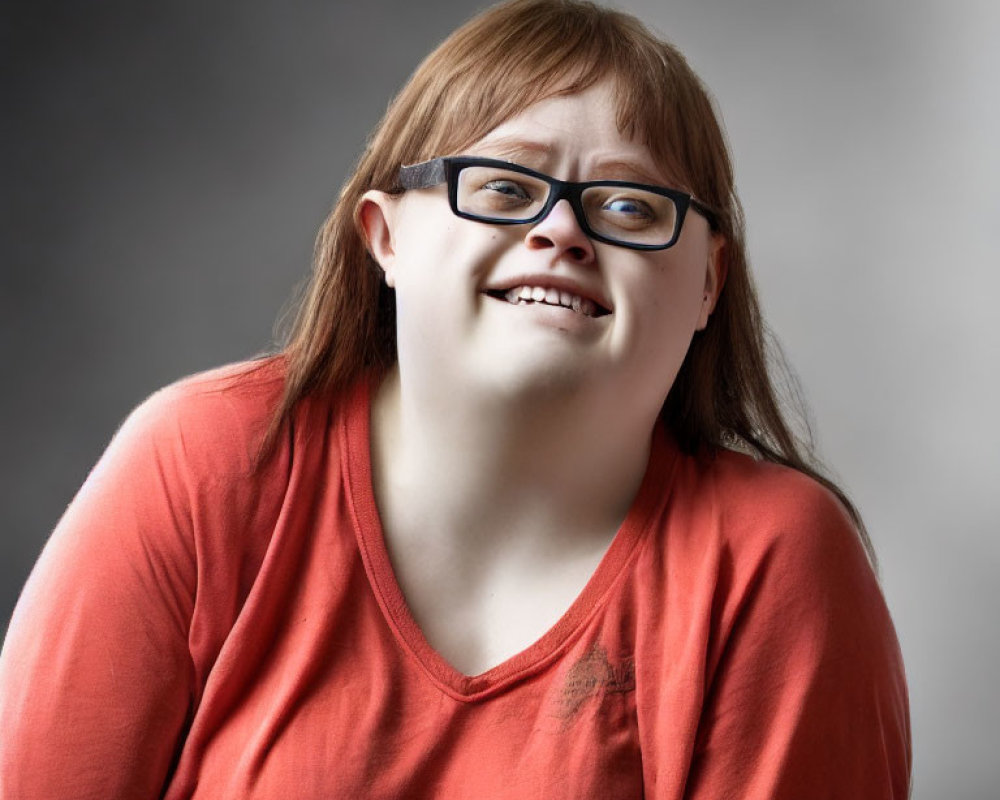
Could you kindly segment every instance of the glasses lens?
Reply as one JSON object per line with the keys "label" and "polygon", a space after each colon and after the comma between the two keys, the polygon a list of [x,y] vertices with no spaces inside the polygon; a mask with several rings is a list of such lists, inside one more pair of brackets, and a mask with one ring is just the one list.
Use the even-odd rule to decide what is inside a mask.
{"label": "glasses lens", "polygon": [[625,243],[657,246],[666,244],[674,238],[678,212],[674,201],[669,197],[635,187],[609,186],[594,186],[586,188],[582,195],[582,204],[590,227],[597,233],[611,239]]}
{"label": "glasses lens", "polygon": [[458,176],[457,199],[458,209],[464,213],[483,218],[515,221],[531,219],[539,213],[545,204],[550,188],[547,182],[522,173],[494,166],[477,166],[465,166]]}

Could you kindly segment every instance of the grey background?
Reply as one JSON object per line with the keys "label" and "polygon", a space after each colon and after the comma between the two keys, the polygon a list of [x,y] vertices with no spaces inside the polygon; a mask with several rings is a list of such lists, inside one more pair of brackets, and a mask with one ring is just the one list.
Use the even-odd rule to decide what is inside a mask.
{"label": "grey background", "polygon": [[[1000,5],[988,0],[894,2],[761,0],[624,1],[620,2],[681,47],[717,96],[730,135],[749,223],[751,252],[766,312],[803,382],[824,455],[864,512],[881,557],[883,584],[906,657],[914,722],[916,799],[997,797],[1000,703],[998,492],[1000,437],[997,432],[1000,262],[1000,56]],[[5,624],[28,571],[52,526],[125,414],[154,389],[184,374],[253,355],[271,345],[273,322],[307,272],[313,235],[387,101],[423,55],[483,2],[382,0],[347,6],[328,2],[173,2],[168,4],[6,0],[0,6],[2,89],[0,180],[2,411],[0,618]]]}

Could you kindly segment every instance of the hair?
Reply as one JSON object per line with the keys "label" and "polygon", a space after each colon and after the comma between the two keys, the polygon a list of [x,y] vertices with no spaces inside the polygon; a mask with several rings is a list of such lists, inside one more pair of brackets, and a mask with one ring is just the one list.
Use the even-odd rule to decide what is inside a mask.
{"label": "hair", "polygon": [[[684,452],[703,453],[731,447],[805,473],[831,490],[847,509],[874,566],[874,553],[859,513],[842,490],[821,472],[815,457],[795,383],[776,347],[768,358],[769,343],[746,258],[742,215],[727,144],[708,92],[678,49],[652,35],[635,17],[577,0],[515,0],[491,7],[454,32],[426,58],[387,109],[317,237],[313,272],[283,351],[286,369],[284,393],[264,448],[269,448],[300,399],[349,384],[367,374],[382,375],[396,363],[394,295],[367,249],[357,215],[362,195],[369,190],[398,191],[398,167],[462,151],[501,123],[544,98],[579,92],[607,78],[617,82],[617,123],[623,134],[643,143],[667,174],[713,210],[713,227],[724,239],[723,262],[725,281],[707,328],[696,333],[660,415]],[[769,370],[771,360],[793,390],[785,402],[797,407],[807,435],[797,436],[787,421]]]}

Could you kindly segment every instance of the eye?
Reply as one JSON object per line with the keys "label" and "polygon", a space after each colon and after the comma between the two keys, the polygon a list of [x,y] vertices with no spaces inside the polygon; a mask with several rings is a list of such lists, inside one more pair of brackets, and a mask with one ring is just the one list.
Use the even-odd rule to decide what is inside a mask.
{"label": "eye", "polygon": [[607,200],[602,207],[602,211],[606,213],[619,215],[636,219],[653,219],[656,215],[654,211],[649,204],[639,199],[630,197],[620,197]]}
{"label": "eye", "polygon": [[531,197],[526,188],[515,181],[507,179],[495,179],[487,182],[483,185],[483,189],[498,193],[506,196],[512,200],[519,200],[530,201]]}
{"label": "eye", "polygon": [[463,213],[490,219],[527,219],[533,216],[544,202],[548,191],[548,184],[544,181],[516,171],[491,165],[471,165],[462,169],[459,175],[456,196],[458,209]]}

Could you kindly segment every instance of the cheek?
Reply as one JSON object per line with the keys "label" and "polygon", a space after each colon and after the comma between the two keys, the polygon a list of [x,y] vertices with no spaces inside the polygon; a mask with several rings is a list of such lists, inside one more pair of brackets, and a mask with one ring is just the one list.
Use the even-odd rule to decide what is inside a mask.
{"label": "cheek", "polygon": [[659,288],[654,294],[661,306],[664,314],[668,314],[678,325],[693,332],[700,324],[706,304],[706,296],[710,254],[708,237],[692,235],[681,240],[675,249],[669,251],[669,259],[657,273]]}
{"label": "cheek", "polygon": [[429,280],[435,282],[443,292],[460,286],[466,289],[488,273],[511,244],[511,231],[456,217],[451,213],[446,201],[442,202],[431,206],[413,206],[401,217],[397,241],[397,280]]}
{"label": "cheek", "polygon": [[704,302],[705,271],[694,252],[669,253],[653,262],[642,264],[643,270],[632,273],[636,279],[629,287],[630,307],[627,316],[622,319],[621,337],[617,346],[630,353],[630,363],[633,369],[646,373],[647,377],[664,396],[686,354],[699,321]]}
{"label": "cheek", "polygon": [[498,236],[487,226],[455,218],[449,211],[447,218],[412,215],[410,224],[400,228],[394,269],[397,327],[401,343],[406,338],[421,341],[456,339],[466,335],[477,306],[481,299],[479,290],[502,248]]}
{"label": "cheek", "polygon": [[661,327],[683,333],[695,325],[703,305],[706,271],[698,253],[680,252],[661,263],[650,265],[647,285],[637,293],[637,299],[647,311],[648,317]]}
{"label": "cheek", "polygon": [[667,281],[645,296],[643,311],[650,340],[649,345],[662,351],[669,351],[671,358],[682,358],[698,323],[703,297],[703,281],[697,282],[686,277]]}

